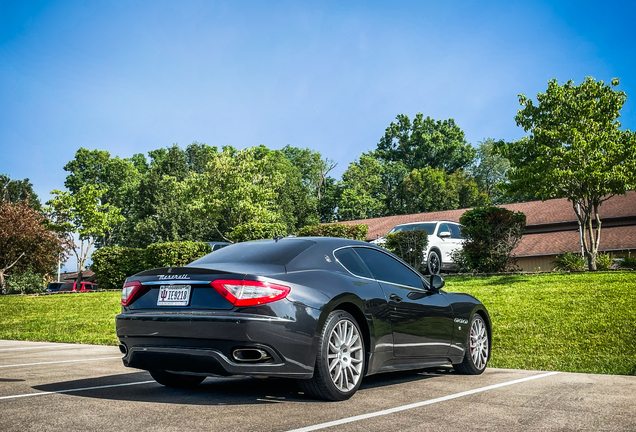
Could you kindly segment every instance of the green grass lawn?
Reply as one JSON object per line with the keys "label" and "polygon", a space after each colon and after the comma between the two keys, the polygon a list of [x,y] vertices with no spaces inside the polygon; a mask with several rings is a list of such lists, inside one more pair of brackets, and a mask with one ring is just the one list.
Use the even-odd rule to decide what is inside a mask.
{"label": "green grass lawn", "polygon": [[480,299],[489,310],[493,324],[493,351],[490,365],[495,367],[631,375],[636,375],[636,272],[604,272],[600,273],[547,274],[483,277],[449,277],[445,290],[470,293]]}
{"label": "green grass lawn", "polygon": [[[473,294],[483,302],[490,312],[493,323],[493,352],[490,365],[494,367],[636,375],[636,272],[606,272],[600,273],[550,274],[482,277],[448,277],[445,290]],[[102,344],[117,345],[113,319],[120,312],[120,292],[99,292],[35,297],[21,296],[0,296],[0,339]]]}
{"label": "green grass lawn", "polygon": [[29,296],[0,296],[0,339],[78,343],[113,345],[119,344],[115,332],[115,317],[121,310],[121,292],[96,292],[92,293],[60,294],[35,297]]}

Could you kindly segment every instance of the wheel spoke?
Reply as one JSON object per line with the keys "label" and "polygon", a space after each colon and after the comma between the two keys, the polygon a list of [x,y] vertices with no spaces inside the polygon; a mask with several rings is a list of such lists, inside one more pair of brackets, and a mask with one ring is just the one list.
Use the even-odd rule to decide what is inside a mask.
{"label": "wheel spoke", "polygon": [[333,379],[334,382],[337,382],[340,377],[342,372],[342,368],[340,364],[340,362],[336,362],[336,366],[340,366],[336,369],[336,373],[334,378]]}
{"label": "wheel spoke", "polygon": [[353,325],[354,324],[348,323],[347,322],[348,332],[346,339],[346,345],[349,346],[352,344],[352,340],[354,336],[354,331],[355,329]]}
{"label": "wheel spoke", "polygon": [[339,360],[335,359],[335,360],[331,362],[329,367],[329,371],[332,372],[335,367],[339,364]]}
{"label": "wheel spoke", "polygon": [[353,346],[358,341],[359,337],[357,333],[354,334],[352,331],[352,336],[350,341],[348,343],[349,346]]}

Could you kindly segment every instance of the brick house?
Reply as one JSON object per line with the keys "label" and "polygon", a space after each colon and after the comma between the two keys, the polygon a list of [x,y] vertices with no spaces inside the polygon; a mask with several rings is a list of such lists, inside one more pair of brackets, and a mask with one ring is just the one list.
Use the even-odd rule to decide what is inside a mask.
{"label": "brick house", "polygon": [[[565,251],[581,252],[579,225],[571,203],[564,199],[552,199],[552,200],[510,204],[500,206],[510,210],[523,212],[527,217],[526,232],[514,252],[518,259],[518,266],[525,271],[551,271],[554,267],[552,262],[557,254]],[[629,251],[636,254],[636,191],[628,191],[626,195],[614,196],[602,204],[599,211],[602,224],[599,252],[610,252],[618,256],[624,255]],[[362,220],[340,222],[346,224],[365,224],[369,226],[367,241],[383,236],[393,227],[402,223],[441,220],[449,220],[459,222],[459,218],[467,209],[445,211],[393,216]]]}

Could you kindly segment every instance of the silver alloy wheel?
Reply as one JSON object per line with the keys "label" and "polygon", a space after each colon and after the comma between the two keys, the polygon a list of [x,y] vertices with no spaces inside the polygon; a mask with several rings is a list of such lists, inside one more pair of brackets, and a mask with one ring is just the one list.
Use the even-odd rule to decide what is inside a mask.
{"label": "silver alloy wheel", "polygon": [[477,315],[472,323],[470,331],[470,353],[475,367],[479,370],[481,370],[485,368],[488,358],[488,338],[487,329],[485,323],[481,317]]}
{"label": "silver alloy wheel", "polygon": [[345,392],[351,391],[356,385],[360,379],[362,374],[363,358],[364,353],[362,341],[360,334],[354,323],[347,319],[342,319],[333,328],[329,336],[328,361],[329,373],[332,381],[338,390]]}

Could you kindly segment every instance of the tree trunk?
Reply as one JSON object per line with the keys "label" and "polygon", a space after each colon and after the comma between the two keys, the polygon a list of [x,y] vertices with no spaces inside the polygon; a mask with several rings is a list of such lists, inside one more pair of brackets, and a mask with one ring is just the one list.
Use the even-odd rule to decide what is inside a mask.
{"label": "tree trunk", "polygon": [[78,267],[78,273],[76,281],[77,285],[76,286],[77,288],[81,287],[81,285],[83,274],[83,265],[80,267]]}
{"label": "tree trunk", "polygon": [[[588,254],[588,270],[593,271],[597,271],[596,263],[596,259],[598,248],[598,242],[597,240],[598,236],[595,236],[593,225],[592,215],[593,209],[591,203],[588,208],[589,214],[587,215],[588,227],[588,233],[590,242],[590,246]],[[600,229],[597,225],[597,234]],[[596,215],[597,220],[599,215]]]}
{"label": "tree trunk", "polygon": [[4,270],[0,270],[0,294],[5,294],[5,279]]}

